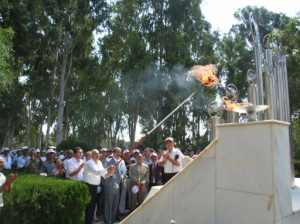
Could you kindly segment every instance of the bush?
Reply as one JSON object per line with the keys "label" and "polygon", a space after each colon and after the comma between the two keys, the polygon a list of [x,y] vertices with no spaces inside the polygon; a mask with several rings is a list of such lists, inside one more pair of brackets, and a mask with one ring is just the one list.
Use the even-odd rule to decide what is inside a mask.
{"label": "bush", "polygon": [[10,193],[4,194],[4,207],[1,213],[3,217],[0,217],[0,223],[5,224],[75,224],[79,224],[84,222],[84,215],[85,209],[90,199],[89,192],[87,186],[83,183],[76,181],[60,179],[52,177],[47,177],[32,175],[23,175],[18,177],[14,184]]}

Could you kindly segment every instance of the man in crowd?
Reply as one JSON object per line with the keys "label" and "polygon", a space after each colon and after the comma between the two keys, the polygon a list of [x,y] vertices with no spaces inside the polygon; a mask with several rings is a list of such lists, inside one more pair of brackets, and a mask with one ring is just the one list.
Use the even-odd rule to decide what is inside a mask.
{"label": "man in crowd", "polygon": [[27,161],[26,158],[26,154],[25,149],[18,151],[17,164],[17,169],[22,169],[26,168]]}
{"label": "man in crowd", "polygon": [[136,158],[137,159],[137,163],[131,166],[129,170],[130,185],[131,193],[131,198],[130,202],[131,206],[130,207],[132,210],[142,203],[146,196],[148,190],[147,187],[149,180],[149,170],[148,165],[145,164],[143,154],[139,153]]}
{"label": "man in crowd", "polygon": [[41,171],[42,167],[42,161],[40,159],[39,154],[38,156],[39,149],[32,151],[31,154],[31,158],[28,166],[28,170],[33,173],[39,173]]}
{"label": "man in crowd", "polygon": [[83,179],[87,184],[90,192],[91,198],[91,200],[86,210],[85,223],[88,224],[92,224],[93,222],[94,214],[97,203],[100,189],[101,178],[107,178],[113,176],[115,171],[114,167],[110,167],[106,170],[103,166],[101,161],[99,159],[99,150],[95,149],[91,151],[91,159],[90,159],[86,162],[84,166]]}
{"label": "man in crowd", "polygon": [[163,167],[158,164],[158,154],[154,152],[151,154],[151,158],[152,162],[149,166],[149,173],[150,171],[149,180],[149,189],[153,186],[161,185],[162,184],[163,168]]}
{"label": "man in crowd", "polygon": [[1,214],[1,209],[4,205],[3,198],[3,192],[7,192],[10,191],[11,185],[12,182],[16,179],[16,175],[15,174],[11,174],[9,178],[6,178],[4,174],[1,172],[4,167],[4,164],[5,160],[1,155],[0,158],[0,212]]}
{"label": "man in crowd", "polygon": [[152,162],[151,158],[151,154],[155,151],[151,148],[147,147],[148,148],[145,148],[143,153],[144,157],[144,163],[149,166]]}
{"label": "man in crowd", "polygon": [[179,148],[175,148],[175,143],[173,137],[169,137],[164,140],[165,148],[165,150],[162,155],[161,159],[159,163],[161,165],[164,167],[163,180],[163,185],[179,172],[182,170],[182,163],[184,156]]}
{"label": "man in crowd", "polygon": [[64,160],[63,160],[65,172],[66,178],[68,178],[67,173],[68,163],[69,159],[70,159],[72,158],[74,153],[72,149],[70,149],[66,151]]}
{"label": "man in crowd", "polygon": [[82,150],[80,147],[75,147],[73,156],[69,161],[68,159],[66,176],[71,179],[81,181],[83,178],[83,171],[84,163],[82,159],[81,160]]}
{"label": "man in crowd", "polygon": [[115,167],[116,171],[115,172],[111,177],[107,178],[103,181],[104,193],[105,197],[104,202],[104,220],[106,224],[113,224],[115,221],[117,217],[119,205],[120,195],[120,186],[122,179],[126,173],[126,167],[124,162],[121,157],[121,150],[119,147],[115,147],[113,151],[114,151],[113,155],[111,155],[105,159],[105,167]]}
{"label": "man in crowd", "polygon": [[7,170],[11,170],[12,168],[13,163],[13,159],[10,153],[9,148],[4,148],[3,151],[3,156],[5,161],[4,162],[4,169]]}
{"label": "man in crowd", "polygon": [[56,151],[53,149],[48,149],[47,152],[46,157],[46,161],[42,163],[41,173],[42,171],[42,173],[46,173],[48,175],[54,175],[54,173],[53,172],[56,166],[55,165],[55,161]]}

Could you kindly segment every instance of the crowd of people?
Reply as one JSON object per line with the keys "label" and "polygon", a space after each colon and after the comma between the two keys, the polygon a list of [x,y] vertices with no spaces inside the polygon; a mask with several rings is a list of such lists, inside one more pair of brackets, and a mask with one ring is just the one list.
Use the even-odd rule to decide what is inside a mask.
{"label": "crowd of people", "polygon": [[[171,136],[164,140],[165,147],[164,151],[158,152],[151,148],[146,148],[142,150],[133,148],[129,149],[123,149],[116,147],[110,149],[106,148],[93,149],[84,153],[80,146],[60,152],[56,151],[55,147],[49,147],[45,152],[38,149],[23,148],[20,150],[14,150],[4,149],[0,158],[0,166],[9,171],[18,170],[23,170],[45,176],[53,176],[85,182],[89,189],[91,200],[86,209],[85,220],[85,224],[90,224],[100,218],[107,224],[111,224],[133,210],[142,203],[152,186],[161,185],[168,181],[182,169],[184,161],[184,156],[180,149],[176,148],[174,140]],[[1,186],[0,182],[0,207],[3,206]]]}

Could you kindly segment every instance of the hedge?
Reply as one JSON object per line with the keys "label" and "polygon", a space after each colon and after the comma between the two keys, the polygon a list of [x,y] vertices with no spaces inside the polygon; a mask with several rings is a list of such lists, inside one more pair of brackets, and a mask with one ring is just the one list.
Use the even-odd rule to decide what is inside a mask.
{"label": "hedge", "polygon": [[17,178],[13,185],[12,192],[4,194],[4,207],[1,212],[0,221],[1,224],[67,224],[80,224],[84,222],[84,215],[85,209],[90,199],[88,188],[85,184],[77,181],[54,178],[55,177],[48,177],[32,175],[22,175]]}

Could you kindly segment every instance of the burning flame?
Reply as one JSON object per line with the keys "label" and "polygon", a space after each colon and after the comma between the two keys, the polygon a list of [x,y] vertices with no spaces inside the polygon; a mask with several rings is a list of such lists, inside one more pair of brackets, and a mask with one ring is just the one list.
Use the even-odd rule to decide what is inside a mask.
{"label": "burning flame", "polygon": [[208,87],[213,87],[217,85],[219,81],[218,77],[216,76],[217,72],[216,66],[212,64],[208,64],[210,65],[203,65],[205,66],[200,65],[196,65],[191,68],[191,72],[192,74],[203,86]]}
{"label": "burning flame", "polygon": [[224,106],[226,111],[232,112],[236,111],[236,110],[241,108],[241,107],[240,103],[237,103],[231,100],[226,97],[223,98]]}
{"label": "burning flame", "polygon": [[223,97],[224,107],[225,110],[230,112],[243,113],[247,113],[247,108],[252,105],[253,104],[251,104],[247,102],[238,103],[232,100],[228,99],[228,97]]}

